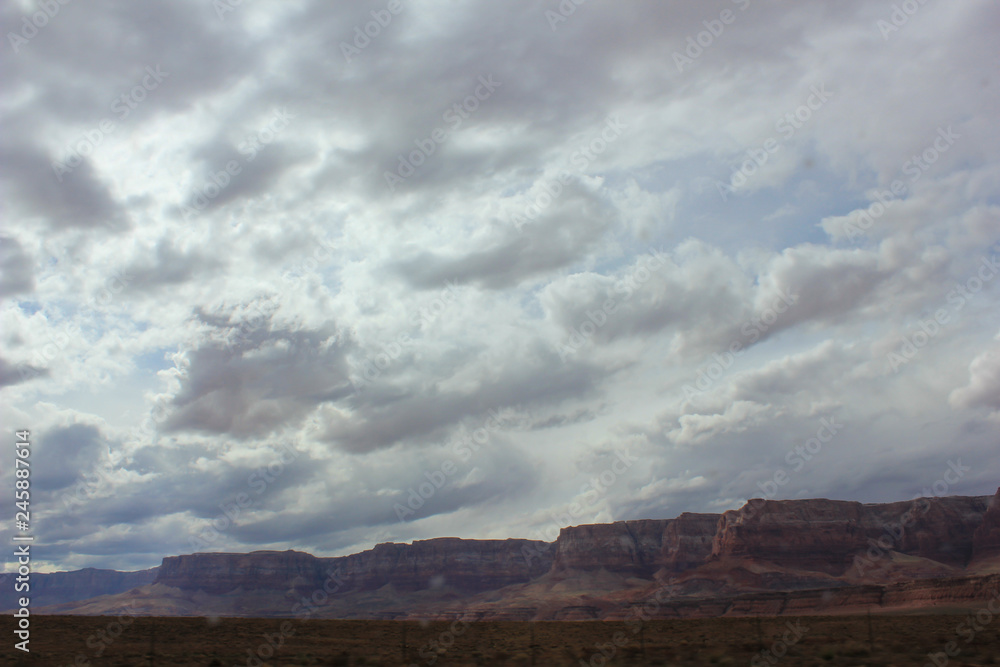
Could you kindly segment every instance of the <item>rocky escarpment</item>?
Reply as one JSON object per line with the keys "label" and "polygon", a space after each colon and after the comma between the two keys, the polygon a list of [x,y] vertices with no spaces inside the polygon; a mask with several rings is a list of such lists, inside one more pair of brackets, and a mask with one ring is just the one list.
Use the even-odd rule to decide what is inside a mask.
{"label": "rocky escarpment", "polygon": [[714,514],[683,513],[668,524],[664,532],[660,561],[669,573],[679,573],[699,566],[710,556],[721,515]]}
{"label": "rocky escarpment", "polygon": [[239,589],[244,592],[263,590],[314,589],[325,580],[323,560],[307,553],[288,550],[283,552],[271,551],[259,551],[245,554],[235,553],[203,553],[163,558],[155,583],[190,591],[202,591],[209,594],[224,594]]}
{"label": "rocky escarpment", "polygon": [[919,499],[907,502],[873,505],[847,501],[817,500],[752,501],[739,510],[728,511],[721,516],[710,559],[745,558],[770,562],[782,566],[837,575],[843,575],[859,556],[877,557],[894,551],[960,567],[965,566],[972,558],[974,533],[983,522],[990,497],[950,497]]}
{"label": "rocky escarpment", "polygon": [[779,564],[795,564],[799,568],[840,574],[851,562],[853,554],[865,547],[867,535],[860,527],[863,514],[863,504],[854,502],[813,500],[807,502],[758,500],[749,502],[744,507],[723,513],[713,543],[711,559],[744,558],[765,560]]}
{"label": "rocky escarpment", "polygon": [[680,572],[700,565],[711,552],[713,538],[721,515],[685,513],[673,520],[642,520],[575,526],[562,529],[557,540],[554,571],[574,570],[589,571],[602,569],[623,574],[648,577],[659,571]]}
{"label": "rocky escarpment", "polygon": [[[928,559],[956,567],[965,567],[973,557],[973,544],[975,531],[982,524],[990,501],[989,496],[973,497],[955,497],[918,499],[906,502],[865,505],[866,514],[880,531],[883,546],[889,540],[894,542],[892,549],[899,552]],[[907,523],[907,516],[913,520]]]}
{"label": "rocky escarpment", "polygon": [[641,520],[636,521],[620,521],[609,524],[592,524],[562,528],[556,542],[556,551],[554,567],[557,571],[572,570],[590,570],[605,569],[612,572],[650,576],[660,565],[664,531],[670,520]]}
{"label": "rocky escarpment", "polygon": [[989,508],[984,515],[982,523],[976,529],[973,538],[973,556],[976,561],[994,558],[1000,558],[1000,488],[998,488],[996,495],[991,499]]}
{"label": "rocky escarpment", "polygon": [[[260,551],[247,554],[223,553],[204,553],[164,558],[156,583],[184,590],[218,594],[263,590],[292,591],[307,593],[321,588],[330,580],[327,590],[336,585],[337,594],[376,590],[389,584],[399,591],[412,591],[446,587],[468,593],[497,589],[507,585],[526,582],[549,571],[553,558],[548,543],[528,540],[465,540],[457,538],[438,538],[406,544],[384,543],[366,551],[344,557],[320,558],[298,551]],[[526,559],[525,552],[533,556]]]}
{"label": "rocky escarpment", "polygon": [[370,550],[344,557],[325,559],[327,568],[338,572],[344,591],[375,590],[389,583],[400,592],[445,587],[467,592],[487,591],[518,583],[523,583],[542,575],[551,568],[553,560],[551,545],[545,542],[521,539],[493,540],[468,540],[456,538],[439,538],[427,540],[415,541],[411,544],[383,543]]}
{"label": "rocky escarpment", "polygon": [[[564,528],[555,543],[519,539],[499,540],[430,539],[407,544],[386,543],[353,555],[321,559],[303,552],[206,553],[165,558],[154,584],[111,595],[49,606],[43,613],[111,614],[126,605],[137,614],[176,615],[286,616],[304,613],[323,618],[449,618],[510,619],[607,618],[666,590],[659,613],[691,616],[774,613],[837,613],[864,608],[905,609],[971,605],[1000,593],[1000,489],[996,496],[931,498],[889,504],[869,504],[821,499],[772,501],[758,500],[722,515],[685,513],[674,519],[627,521]],[[72,596],[107,593],[107,587],[80,583],[101,578],[86,572],[62,573]]]}
{"label": "rocky escarpment", "polygon": [[[46,573],[32,573],[30,577],[30,589],[27,593],[33,607],[73,602],[99,596],[117,594],[141,586],[152,583],[157,576],[158,568],[129,572],[90,568],[75,571]],[[0,609],[11,609],[17,606],[17,599],[27,594],[14,589],[14,574],[6,574],[0,588]]]}

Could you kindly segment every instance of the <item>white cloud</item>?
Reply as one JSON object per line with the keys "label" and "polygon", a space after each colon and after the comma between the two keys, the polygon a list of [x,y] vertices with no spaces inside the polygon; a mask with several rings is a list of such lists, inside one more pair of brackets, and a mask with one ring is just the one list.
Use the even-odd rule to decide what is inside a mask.
{"label": "white cloud", "polygon": [[[46,484],[63,484],[107,466],[98,489],[70,509],[53,500],[39,525],[51,567],[146,567],[177,551],[288,442],[303,452],[218,545],[231,551],[268,547],[343,553],[383,541],[450,535],[503,537],[543,528],[619,445],[633,448],[642,461],[617,481],[588,518],[637,518],[716,509],[746,496],[831,414],[848,425],[818,465],[803,469],[783,492],[876,501],[913,496],[958,452],[976,465],[957,493],[992,493],[999,472],[989,436],[997,414],[996,281],[969,282],[1000,242],[1000,139],[992,110],[996,76],[986,60],[999,26],[991,3],[929,4],[886,40],[875,24],[890,8],[863,2],[731,3],[584,4],[553,32],[545,16],[549,0],[467,4],[415,0],[348,62],[339,45],[371,18],[366,7],[313,2],[239,5],[221,19],[209,3],[154,1],[111,10],[67,5],[36,37],[4,54],[0,182],[9,223],[0,242],[0,418],[36,431],[42,451],[59,452]],[[491,409],[510,415],[500,432],[406,523],[392,509],[451,456],[453,439],[481,428]],[[680,73],[672,56],[725,7],[737,20]],[[951,318],[897,373],[886,358],[943,307]],[[724,201],[717,187],[773,137],[777,149]],[[428,153],[394,192],[383,177],[417,149]],[[19,30],[26,6],[8,3],[0,14],[4,34]],[[830,93],[795,125],[788,125],[818,85]],[[710,371],[715,376],[694,400],[683,389]],[[67,172],[52,169],[76,150],[82,158]],[[501,84],[474,98],[482,76]],[[169,73],[153,88],[147,66]],[[855,230],[865,208],[873,220]]]}

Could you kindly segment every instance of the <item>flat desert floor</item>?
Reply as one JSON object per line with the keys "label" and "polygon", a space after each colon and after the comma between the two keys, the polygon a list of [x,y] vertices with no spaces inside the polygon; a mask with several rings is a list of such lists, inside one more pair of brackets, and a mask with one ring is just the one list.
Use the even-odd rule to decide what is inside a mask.
{"label": "flat desert floor", "polygon": [[964,614],[738,618],[613,622],[473,623],[309,620],[281,619],[32,616],[30,630],[30,655],[14,649],[14,620],[9,614],[1,620],[5,645],[0,652],[0,665],[37,665],[48,667],[208,665],[229,666],[352,665],[593,665],[848,665],[948,666],[1000,664],[1000,618]]}

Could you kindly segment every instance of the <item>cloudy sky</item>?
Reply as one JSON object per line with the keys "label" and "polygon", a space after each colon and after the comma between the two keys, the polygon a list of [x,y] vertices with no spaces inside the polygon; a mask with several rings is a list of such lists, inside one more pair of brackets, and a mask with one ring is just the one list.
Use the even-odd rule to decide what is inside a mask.
{"label": "cloudy sky", "polygon": [[890,501],[935,494],[991,495],[1000,483],[1000,264],[1000,59],[996,48],[1000,11],[992,0],[920,3],[745,0],[642,2],[392,0],[356,3],[235,1],[38,3],[17,0],[2,7],[0,158],[4,221],[0,241],[0,398],[8,445],[0,469],[9,490],[16,428],[32,432],[31,519],[39,568],[146,568],[175,553],[293,548],[327,556],[434,536],[553,538],[560,526],[733,509],[752,496]]}

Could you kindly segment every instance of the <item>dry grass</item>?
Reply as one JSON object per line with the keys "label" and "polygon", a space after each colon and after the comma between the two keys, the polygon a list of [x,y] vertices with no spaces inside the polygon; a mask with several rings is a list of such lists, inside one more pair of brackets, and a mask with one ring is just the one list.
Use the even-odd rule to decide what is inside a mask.
{"label": "dry grass", "polygon": [[[768,649],[778,643],[773,661],[780,665],[899,665],[925,665],[929,654],[943,651],[947,642],[957,640],[961,653],[949,660],[948,666],[1000,664],[1000,618],[995,619],[967,643],[955,634],[963,616],[929,615],[873,617],[874,646],[870,646],[866,617],[763,618],[758,626],[755,619],[737,618],[645,622],[641,636],[622,622],[569,622],[472,624],[455,637],[448,635],[449,623],[256,619],[222,619],[212,623],[200,618],[137,618],[110,642],[118,630],[107,617],[32,617],[30,656],[13,649],[13,618],[4,616],[1,632],[8,644],[0,652],[0,665],[87,666],[250,665],[469,665],[595,665],[748,665],[763,644]],[[799,640],[784,648],[779,639],[797,619],[807,630]],[[290,632],[274,653],[267,651],[265,634],[276,641],[284,622]],[[597,646],[603,646],[608,659],[603,662]]]}

